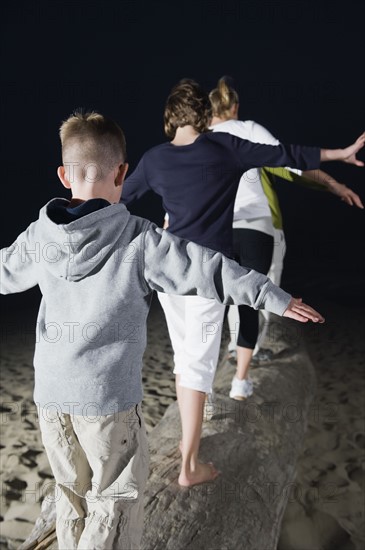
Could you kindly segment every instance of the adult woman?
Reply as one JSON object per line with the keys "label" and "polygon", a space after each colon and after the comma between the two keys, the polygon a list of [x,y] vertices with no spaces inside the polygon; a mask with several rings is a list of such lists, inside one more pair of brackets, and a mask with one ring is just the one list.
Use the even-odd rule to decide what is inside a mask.
{"label": "adult woman", "polygon": [[[352,163],[358,162],[355,156],[365,140],[363,135],[355,144],[344,150],[322,150],[318,148],[280,145],[276,146],[258,145],[224,133],[209,133],[210,105],[208,96],[195,81],[184,79],[173,88],[167,100],[164,114],[165,132],[170,141],[153,148],[145,153],[134,172],[125,182],[122,199],[127,204],[139,198],[152,189],[162,197],[165,211],[169,213],[169,232],[232,257],[232,225],[234,200],[241,175],[253,166],[273,165],[278,166],[293,165],[302,168],[315,168],[324,160],[341,160]],[[179,485],[188,486],[214,479],[219,474],[212,464],[201,464],[198,460],[198,455],[205,397],[211,390],[218,358],[224,307],[212,300],[204,300],[194,297],[181,297],[169,296],[162,302],[174,350],[177,395],[182,423],[182,467],[179,477]]]}
{"label": "adult woman", "polygon": [[[233,238],[235,258],[239,263],[269,276],[279,286],[285,252],[285,240],[278,201],[275,192],[270,186],[270,171],[254,168],[242,175],[235,200],[233,226]],[[237,308],[232,306],[228,316],[231,334],[229,351],[237,360],[237,370],[232,382],[230,397],[240,400],[252,395],[253,386],[248,374],[251,360],[257,343],[259,326],[258,311],[245,306],[239,306],[237,316]],[[238,120],[239,100],[238,93],[228,82],[226,78],[222,77],[215,88],[209,94],[212,110],[211,130],[218,132],[225,132],[253,142],[278,145],[279,141],[265,128],[252,120],[244,121]],[[340,196],[348,202],[362,207],[359,197],[349,189],[321,170],[310,170],[303,172],[296,170],[290,172],[281,168],[279,174],[292,181],[302,180],[304,185],[317,184]],[[236,346],[236,354],[231,353]],[[264,312],[267,322],[268,313]]]}

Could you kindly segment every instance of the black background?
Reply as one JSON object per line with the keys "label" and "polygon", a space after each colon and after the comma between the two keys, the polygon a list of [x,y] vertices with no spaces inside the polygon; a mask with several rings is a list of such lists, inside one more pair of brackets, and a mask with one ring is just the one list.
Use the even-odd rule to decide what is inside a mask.
{"label": "black background", "polygon": [[[147,149],[165,140],[162,122],[164,104],[171,87],[182,77],[196,78],[209,92],[221,75],[232,75],[240,95],[240,118],[254,120],[262,124],[283,142],[339,148],[352,143],[365,128],[363,103],[364,93],[363,53],[364,49],[364,5],[362,1],[328,2],[254,0],[152,1],[91,2],[9,2],[3,11],[2,33],[3,69],[1,192],[1,246],[8,246],[25,227],[37,217],[39,208],[53,196],[68,196],[55,175],[61,160],[58,127],[76,107],[95,109],[115,119],[125,131],[131,172]],[[345,205],[335,196],[309,190],[280,181],[277,186],[283,212],[288,249],[282,286],[314,303],[319,296],[354,305],[365,302],[363,275],[364,248],[363,241],[365,212]],[[326,163],[321,167],[357,192],[365,202],[364,169],[338,163]],[[160,223],[163,212],[158,198],[148,198],[136,212]],[[12,296],[12,308],[18,303]],[[365,153],[357,155],[364,160]]]}

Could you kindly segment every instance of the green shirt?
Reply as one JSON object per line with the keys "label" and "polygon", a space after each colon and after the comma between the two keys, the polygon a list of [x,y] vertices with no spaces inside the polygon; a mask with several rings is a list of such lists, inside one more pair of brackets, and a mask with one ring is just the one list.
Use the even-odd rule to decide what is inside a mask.
{"label": "green shirt", "polygon": [[277,176],[290,182],[296,183],[312,189],[323,191],[328,191],[325,185],[322,184],[303,175],[300,175],[285,168],[280,167],[276,168],[268,167],[261,168],[261,180],[264,192],[268,200],[274,227],[277,229],[283,229],[283,223],[281,211],[277,194],[274,188],[274,184]]}

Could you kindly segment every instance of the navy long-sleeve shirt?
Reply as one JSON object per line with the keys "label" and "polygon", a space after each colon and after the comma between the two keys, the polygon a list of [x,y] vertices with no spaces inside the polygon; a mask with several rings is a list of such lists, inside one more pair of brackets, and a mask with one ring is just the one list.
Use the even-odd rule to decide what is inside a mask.
{"label": "navy long-sleeve shirt", "polygon": [[208,132],[200,135],[192,144],[181,146],[174,145],[169,142],[156,146],[145,153],[133,173],[124,182],[121,202],[129,204],[140,198],[151,189],[162,197],[163,207],[169,215],[169,232],[222,253],[232,257],[232,227],[234,202],[241,175],[251,168],[265,166],[290,166],[305,170],[318,168],[320,164],[320,148],[281,144],[276,146],[257,144],[223,132]]}

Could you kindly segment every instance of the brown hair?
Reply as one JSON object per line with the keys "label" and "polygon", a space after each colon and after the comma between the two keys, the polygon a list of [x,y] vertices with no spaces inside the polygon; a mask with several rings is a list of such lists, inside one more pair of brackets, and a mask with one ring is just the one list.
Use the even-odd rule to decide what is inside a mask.
{"label": "brown hair", "polygon": [[110,119],[94,111],[90,112],[75,111],[68,119],[63,122],[60,128],[60,136],[62,147],[62,156],[64,164],[70,161],[77,161],[84,165],[89,162],[96,163],[103,176],[119,164],[123,164],[126,159],[126,143],[124,133],[117,123]]}
{"label": "brown hair", "polygon": [[198,83],[191,79],[182,79],[179,83],[174,86],[169,95],[166,102],[164,114],[164,131],[168,138],[173,139],[175,136],[177,128],[191,125],[197,132],[202,133],[208,131],[208,126],[211,115],[211,108],[208,95],[200,86]]}
{"label": "brown hair", "polygon": [[209,98],[211,103],[212,111],[213,116],[216,116],[220,118],[229,118],[229,112],[233,105],[239,104],[239,98],[238,94],[234,88],[229,85],[227,81],[229,77],[223,77],[219,79],[216,89],[215,87],[209,94]]}

